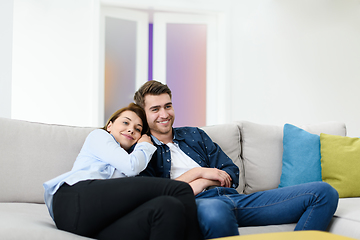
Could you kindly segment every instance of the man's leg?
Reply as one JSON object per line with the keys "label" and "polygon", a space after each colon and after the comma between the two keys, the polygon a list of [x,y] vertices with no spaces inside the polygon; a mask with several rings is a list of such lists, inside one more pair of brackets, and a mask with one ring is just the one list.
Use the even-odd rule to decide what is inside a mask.
{"label": "man's leg", "polygon": [[239,226],[256,226],[291,223],[297,223],[295,230],[326,230],[327,227],[337,207],[338,199],[338,192],[328,184],[324,182],[314,182],[294,186],[281,188],[255,193],[248,195],[229,195],[227,197],[236,203],[237,213],[237,218]]}
{"label": "man's leg", "polygon": [[230,236],[239,235],[237,221],[235,215],[234,209],[220,198],[201,198],[196,200],[198,210],[198,214],[199,224],[202,231],[205,239],[216,238]]}

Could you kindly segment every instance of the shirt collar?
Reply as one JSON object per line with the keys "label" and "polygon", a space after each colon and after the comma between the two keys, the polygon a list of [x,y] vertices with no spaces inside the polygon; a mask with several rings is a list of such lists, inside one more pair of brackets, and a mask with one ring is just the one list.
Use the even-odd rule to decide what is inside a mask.
{"label": "shirt collar", "polygon": [[[172,128],[172,130],[174,137],[173,135],[173,140],[175,143],[179,141],[184,140],[184,137],[180,134],[179,133],[176,128]],[[163,143],[155,137],[156,136],[151,135],[153,142],[157,145],[162,145],[165,143]]]}

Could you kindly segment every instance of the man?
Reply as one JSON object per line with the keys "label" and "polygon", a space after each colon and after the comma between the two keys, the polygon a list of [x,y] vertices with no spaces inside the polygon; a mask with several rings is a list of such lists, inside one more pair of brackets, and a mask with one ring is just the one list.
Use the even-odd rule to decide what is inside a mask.
{"label": "man", "polygon": [[259,192],[247,195],[238,193],[235,189],[239,181],[239,170],[217,144],[212,141],[205,132],[198,128],[188,127],[172,128],[175,118],[175,112],[172,105],[171,96],[171,91],[166,85],[156,81],[147,81],[134,95],[134,101],[145,110],[150,131],[154,144],[157,148],[149,165],[142,175],[169,178],[189,183],[195,193],[198,210],[198,218],[201,229],[206,239],[227,236],[238,235],[238,227],[293,223],[298,222],[294,230],[326,230],[329,223],[337,207],[338,197],[337,191],[328,184],[323,182],[317,182]]}

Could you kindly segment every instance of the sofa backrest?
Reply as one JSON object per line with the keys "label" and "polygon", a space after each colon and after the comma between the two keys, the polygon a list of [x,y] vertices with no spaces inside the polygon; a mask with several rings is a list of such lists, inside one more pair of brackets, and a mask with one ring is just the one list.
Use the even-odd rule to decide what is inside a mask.
{"label": "sofa backrest", "polygon": [[[88,134],[96,128],[65,126],[30,122],[10,119],[0,118],[0,202],[25,202],[44,203],[42,183],[70,170]],[[277,188],[280,182],[282,163],[283,141],[283,127],[259,124],[246,121],[241,121],[228,124],[223,124],[201,127],[213,139],[240,169],[240,175],[238,192],[248,194],[253,192]],[[324,133],[345,136],[346,128],[344,123],[334,122],[298,126],[309,132],[316,134]]]}
{"label": "sofa backrest", "polygon": [[[242,150],[241,157],[243,161],[245,184],[244,193],[249,194],[255,192],[277,188],[279,184],[282,171],[283,138],[283,126],[276,126],[260,124],[245,121],[237,122],[240,129]],[[310,133],[320,135],[320,133],[325,133],[335,135],[346,136],[346,127],[344,123],[338,122],[327,122],[315,124],[297,126]]]}
{"label": "sofa backrest", "polygon": [[54,125],[39,123],[34,123],[18,120],[0,118],[0,202],[23,202],[44,203],[43,196],[44,191],[42,183],[70,170],[81,148],[86,137],[94,128],[78,127]]}
{"label": "sofa backrest", "polygon": [[210,126],[206,126],[201,128],[206,132],[213,141],[218,144],[221,148],[233,161],[239,168],[240,173],[239,180],[239,185],[237,189],[238,193],[243,193],[245,185],[243,160],[242,162],[241,157],[240,130],[237,124],[234,123],[230,124],[222,124]]}

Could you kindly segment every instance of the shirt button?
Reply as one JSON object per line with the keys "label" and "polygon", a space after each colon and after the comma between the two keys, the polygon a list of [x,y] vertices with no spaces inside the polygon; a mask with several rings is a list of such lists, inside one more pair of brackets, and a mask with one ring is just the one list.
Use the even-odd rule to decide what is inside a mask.
{"label": "shirt button", "polygon": [[167,162],[170,162],[169,158],[168,160],[167,158]]}

